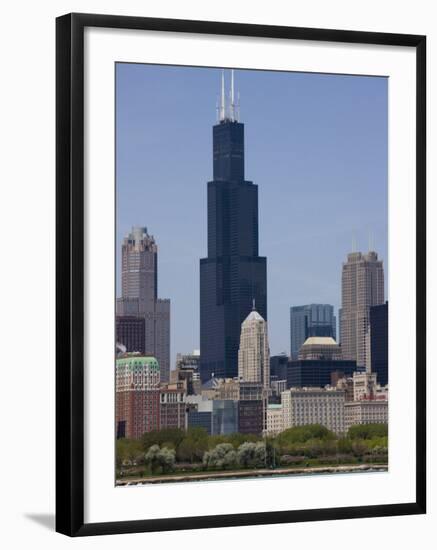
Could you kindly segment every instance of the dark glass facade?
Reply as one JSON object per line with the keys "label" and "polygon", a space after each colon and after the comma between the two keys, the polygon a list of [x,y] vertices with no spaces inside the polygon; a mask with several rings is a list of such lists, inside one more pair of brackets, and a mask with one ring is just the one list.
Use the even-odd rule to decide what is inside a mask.
{"label": "dark glass facade", "polygon": [[288,365],[290,360],[288,356],[284,355],[279,355],[275,356],[270,356],[270,374],[271,380],[287,380],[288,370]]}
{"label": "dark glass facade", "polygon": [[382,385],[388,385],[388,301],[384,304],[370,307],[370,315],[369,319],[370,325],[371,366],[371,371],[377,374],[377,382]]}
{"label": "dark glass facade", "polygon": [[253,299],[260,314],[267,321],[266,258],[258,256],[258,187],[251,182],[244,180],[244,124],[226,119],[213,127],[213,181],[208,182],[208,257],[200,260],[200,321],[201,381],[207,381],[214,373],[214,377],[235,377],[238,373],[238,353],[241,324],[252,309]]}
{"label": "dark glass facade", "polygon": [[116,342],[125,346],[127,352],[140,352],[140,354],[146,354],[145,345],[145,317],[129,316],[116,316]]}
{"label": "dark glass facade", "polygon": [[352,376],[357,369],[356,362],[348,360],[298,360],[294,361],[290,361],[288,368],[287,387],[323,387],[331,384],[331,374],[337,371],[341,372],[346,376]]}

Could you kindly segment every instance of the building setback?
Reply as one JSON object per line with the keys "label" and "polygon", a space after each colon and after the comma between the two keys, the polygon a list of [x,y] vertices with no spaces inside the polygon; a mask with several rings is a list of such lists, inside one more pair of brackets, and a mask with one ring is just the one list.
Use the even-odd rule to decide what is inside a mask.
{"label": "building setback", "polygon": [[290,309],[290,347],[292,359],[297,359],[299,350],[307,338],[312,336],[329,337],[336,339],[336,319],[333,306],[328,304],[310,304],[299,306],[292,306]]}
{"label": "building setback", "polygon": [[[144,349],[142,350],[145,355],[156,357],[159,363],[161,372],[161,380],[166,383],[169,379],[170,365],[170,300],[157,298],[158,276],[158,248],[153,236],[149,235],[146,227],[133,227],[131,231],[122,242],[121,275],[122,297],[117,299],[117,318],[126,316],[133,317],[140,317],[144,319]],[[124,338],[130,341],[130,337],[124,330]],[[131,329],[136,330],[132,323]]]}
{"label": "building setback", "polygon": [[127,438],[138,439],[146,432],[160,429],[160,374],[158,362],[154,357],[145,357],[138,354],[126,354],[116,359],[116,432],[117,438]]}
{"label": "building setback", "polygon": [[370,311],[371,306],[379,305],[384,303],[384,275],[383,262],[379,260],[376,252],[371,251],[366,254],[355,252],[348,254],[347,259],[342,268],[342,307],[340,311],[340,338],[344,359],[355,360],[360,367],[366,366],[366,335],[368,330]]}
{"label": "building setback", "polygon": [[230,104],[226,106],[223,75],[219,122],[213,128],[213,180],[208,183],[207,199],[208,203],[208,256],[200,261],[200,324],[201,378],[203,382],[214,376],[222,378],[236,377],[238,373],[238,354],[241,324],[251,311],[253,299],[261,316],[267,321],[266,258],[258,255],[258,187],[244,178],[244,125],[238,121],[237,107],[234,101],[232,84]]}

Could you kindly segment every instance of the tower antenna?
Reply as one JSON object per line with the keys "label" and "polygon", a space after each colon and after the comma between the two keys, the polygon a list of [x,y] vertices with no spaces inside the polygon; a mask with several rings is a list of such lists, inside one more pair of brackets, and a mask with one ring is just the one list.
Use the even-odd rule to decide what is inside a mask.
{"label": "tower antenna", "polygon": [[224,80],[224,71],[222,68],[221,83],[221,94],[220,113],[220,121],[226,120],[225,119],[225,99]]}
{"label": "tower antenna", "polygon": [[357,248],[356,236],[354,232],[352,235],[352,252],[355,253]]}
{"label": "tower antenna", "polygon": [[231,120],[234,121],[235,121],[236,117],[235,116],[235,110],[234,91],[234,69],[231,69]]}

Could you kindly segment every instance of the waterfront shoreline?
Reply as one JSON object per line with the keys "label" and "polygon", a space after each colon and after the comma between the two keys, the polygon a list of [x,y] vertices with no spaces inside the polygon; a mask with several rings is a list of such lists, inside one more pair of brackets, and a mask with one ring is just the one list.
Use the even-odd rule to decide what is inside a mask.
{"label": "waterfront shoreline", "polygon": [[142,477],[135,477],[116,480],[116,486],[121,487],[162,483],[188,482],[197,481],[211,481],[223,479],[227,480],[234,479],[268,477],[274,477],[290,475],[304,475],[345,473],[376,472],[388,472],[388,464],[366,464],[352,465],[324,466],[289,468],[247,470],[216,472],[205,472],[187,473],[171,475],[160,475],[146,478]]}

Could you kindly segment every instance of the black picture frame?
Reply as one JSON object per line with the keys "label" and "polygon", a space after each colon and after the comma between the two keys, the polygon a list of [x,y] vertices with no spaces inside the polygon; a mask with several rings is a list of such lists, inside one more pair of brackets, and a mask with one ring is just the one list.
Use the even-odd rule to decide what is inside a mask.
{"label": "black picture frame", "polygon": [[[425,514],[426,508],[426,304],[426,36],[275,26],[73,13],[56,19],[56,206],[57,210],[56,225],[56,343],[56,531],[71,536],[78,536],[251,525],[418,514]],[[417,199],[416,328],[416,404],[416,500],[406,503],[306,510],[278,511],[194,517],[182,517],[88,524],[84,523],[84,267],[84,31],[85,27],[98,27],[223,35],[401,46],[415,49],[417,65],[416,80],[416,195]]]}

